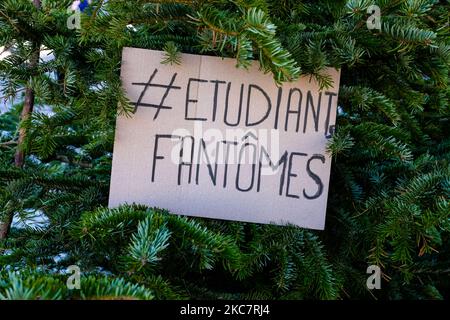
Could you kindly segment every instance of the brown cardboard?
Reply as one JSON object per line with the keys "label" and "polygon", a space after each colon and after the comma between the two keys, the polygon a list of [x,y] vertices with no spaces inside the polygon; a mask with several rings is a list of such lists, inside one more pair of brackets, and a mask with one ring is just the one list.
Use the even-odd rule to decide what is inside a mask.
{"label": "brown cardboard", "polygon": [[[248,70],[236,69],[234,59],[185,54],[181,56],[182,65],[162,65],[163,52],[143,49],[124,48],[121,73],[124,87],[131,102],[141,102],[132,117],[122,115],[117,117],[109,206],[114,207],[126,203],[138,203],[167,209],[176,214],[230,220],[282,224],[291,223],[305,228],[324,229],[331,159],[324,149],[335,122],[340,71],[326,69],[333,79],[333,88],[321,91],[316,82],[308,76],[278,88],[269,74],[264,74],[256,61]],[[259,166],[267,161],[265,150],[270,153],[274,165],[282,158],[278,171],[263,167],[259,176]],[[172,86],[166,95],[164,106],[172,109],[157,109],[167,89],[173,78]],[[193,166],[179,164],[181,145],[183,145],[183,160],[189,163],[193,153]],[[300,92],[302,96],[300,107],[300,118],[297,133],[297,114]],[[160,85],[143,89],[153,74],[152,83]],[[247,163],[239,165],[239,153],[242,147],[241,160],[248,159]],[[238,117],[242,86],[242,106],[239,124]],[[225,104],[228,95],[228,112],[225,118]],[[287,113],[289,95],[291,95],[289,113]],[[163,158],[155,158],[156,140],[158,144],[156,155]],[[166,135],[176,136],[172,141]],[[248,92],[252,97],[248,103]],[[225,164],[228,149],[228,159]]]}

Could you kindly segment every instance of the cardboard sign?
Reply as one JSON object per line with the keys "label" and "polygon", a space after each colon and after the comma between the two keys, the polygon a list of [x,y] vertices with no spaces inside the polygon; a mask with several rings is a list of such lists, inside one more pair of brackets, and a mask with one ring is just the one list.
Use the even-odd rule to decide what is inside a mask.
{"label": "cardboard sign", "polygon": [[175,214],[260,223],[291,224],[314,229],[324,229],[331,160],[325,151],[327,141],[333,132],[335,120],[339,82],[339,71],[332,69],[327,70],[334,82],[334,88],[320,91],[317,83],[308,76],[279,87],[274,82],[271,74],[264,74],[256,61],[248,70],[237,69],[234,59],[185,54],[181,54],[181,65],[163,65],[164,53],[159,51],[124,48],[121,73],[124,87],[135,108],[132,116],[118,116],[116,129],[109,206],[114,207],[126,203],[137,203],[168,209]]}

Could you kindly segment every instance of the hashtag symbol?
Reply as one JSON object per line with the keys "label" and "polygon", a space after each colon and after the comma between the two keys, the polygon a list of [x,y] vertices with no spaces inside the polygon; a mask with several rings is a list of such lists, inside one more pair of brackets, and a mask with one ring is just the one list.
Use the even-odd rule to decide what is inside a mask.
{"label": "hashtag symbol", "polygon": [[[169,84],[167,85],[160,84],[156,84],[152,83],[152,82],[158,71],[159,70],[155,68],[147,83],[142,83],[136,82],[131,85],[144,86],[144,87],[139,97],[137,102],[132,102],[135,106],[133,113],[135,113],[139,107],[149,107],[156,108],[157,110],[154,116],[153,120],[157,119],[161,109],[172,109],[172,107],[163,105],[169,93],[173,89],[177,90],[181,89],[181,87],[173,85],[176,79],[177,73],[174,73]],[[162,98],[159,104],[143,103],[142,101],[149,87],[155,87],[162,88],[166,89]]]}

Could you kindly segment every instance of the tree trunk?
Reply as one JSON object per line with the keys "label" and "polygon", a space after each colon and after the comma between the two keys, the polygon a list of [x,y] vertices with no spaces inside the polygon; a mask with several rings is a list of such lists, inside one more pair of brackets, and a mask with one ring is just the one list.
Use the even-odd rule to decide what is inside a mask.
{"label": "tree trunk", "polygon": [[0,222],[0,240],[6,239],[9,233],[9,232],[13,217],[13,214],[8,212],[7,212],[3,218],[3,220],[4,221]]}
{"label": "tree trunk", "polygon": [[[26,88],[25,93],[25,99],[23,108],[21,114],[21,122],[26,121],[30,116],[33,111],[35,96],[32,88]],[[22,127],[19,130],[19,135],[17,149],[15,155],[15,166],[21,168],[24,164],[24,158],[25,156],[23,148],[23,144],[26,137],[26,129]],[[34,67],[31,65],[30,63],[30,67]]]}
{"label": "tree trunk", "polygon": [[[33,111],[35,96],[34,92],[32,88],[27,87],[25,90],[25,98],[20,120],[22,124],[22,122],[28,119],[31,115]],[[15,155],[15,166],[19,168],[23,168],[25,155],[23,148],[23,144],[26,137],[26,128],[20,128],[17,149]],[[4,216],[2,217],[2,221],[0,221],[0,240],[7,238],[13,218],[14,212],[4,212]],[[29,65],[30,70],[34,70],[37,66],[39,62],[40,54],[40,43],[34,43]],[[41,0],[32,0],[35,7],[39,9],[41,6]]]}

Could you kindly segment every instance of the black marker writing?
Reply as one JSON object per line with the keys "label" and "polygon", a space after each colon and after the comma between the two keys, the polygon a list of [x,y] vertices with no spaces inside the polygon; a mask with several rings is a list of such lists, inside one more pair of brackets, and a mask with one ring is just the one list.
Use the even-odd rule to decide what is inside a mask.
{"label": "black marker writing", "polygon": [[293,194],[291,194],[289,193],[291,181],[291,177],[295,177],[299,176],[297,174],[292,172],[293,161],[293,157],[296,156],[307,156],[307,154],[303,153],[296,152],[292,152],[289,157],[289,163],[287,176],[286,195],[287,197],[296,198],[300,198],[300,196]]}
{"label": "black marker writing", "polygon": [[[157,110],[154,116],[153,120],[157,119],[158,116],[161,109],[172,109],[172,107],[163,105],[171,89],[179,90],[181,87],[173,85],[177,75],[177,72],[173,75],[168,85],[158,84],[152,83],[152,82],[156,75],[159,70],[155,68],[154,72],[152,74],[149,79],[147,83],[141,83],[137,82],[131,84],[138,86],[145,86],[141,93],[139,97],[137,102],[132,102],[135,106],[133,113],[135,113],[139,107],[149,107],[156,108]],[[147,103],[142,102],[143,99],[147,92],[149,87],[157,87],[166,89],[161,99],[159,104]]]}
{"label": "black marker writing", "polygon": [[[190,97],[190,93],[191,83],[195,81],[195,82],[199,82],[198,86],[202,82],[208,82],[208,81],[203,79],[189,78],[186,91],[185,113],[185,120],[200,121],[205,121],[208,119],[204,118],[197,118],[189,117],[188,115],[189,111],[188,113],[189,104],[192,103],[196,103],[199,101],[196,99],[191,99]],[[198,90],[196,90],[196,93],[198,93]]]}
{"label": "black marker writing", "polygon": [[316,193],[312,196],[309,196],[303,189],[303,194],[306,198],[310,200],[318,198],[322,194],[323,190],[323,184],[320,178],[317,174],[313,173],[311,169],[311,162],[316,159],[320,160],[323,163],[325,163],[325,158],[323,155],[319,154],[314,154],[307,162],[307,167],[306,169],[308,174],[314,181],[317,185],[318,189]]}

